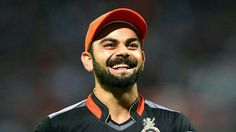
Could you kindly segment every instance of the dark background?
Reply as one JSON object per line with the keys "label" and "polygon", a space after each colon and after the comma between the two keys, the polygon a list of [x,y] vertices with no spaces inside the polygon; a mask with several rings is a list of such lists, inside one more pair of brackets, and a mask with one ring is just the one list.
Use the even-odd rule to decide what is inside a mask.
{"label": "dark background", "polygon": [[139,82],[140,93],[146,98],[151,100],[157,103],[184,113],[198,130],[202,132],[236,132],[235,120],[236,108],[236,63],[236,3],[226,0],[182,0],[178,1],[170,0],[119,0],[114,1],[90,0],[81,1],[79,0],[4,0],[0,2],[0,80],[0,132],[28,132],[32,131],[42,118],[49,114],[86,98],[92,90],[94,86],[94,81],[93,76],[84,69],[80,60],[80,56],[84,49],[84,40],[88,25],[91,21],[100,15],[108,11],[118,7],[128,7],[137,11],[145,17],[149,27],[144,49],[146,54],[146,63],[143,75]]}

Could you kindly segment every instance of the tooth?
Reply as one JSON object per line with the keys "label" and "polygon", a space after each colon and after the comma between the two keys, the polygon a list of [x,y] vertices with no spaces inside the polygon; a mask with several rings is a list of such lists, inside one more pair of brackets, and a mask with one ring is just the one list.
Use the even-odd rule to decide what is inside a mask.
{"label": "tooth", "polygon": [[118,64],[113,66],[114,69],[119,68],[128,68],[128,65],[124,64]]}

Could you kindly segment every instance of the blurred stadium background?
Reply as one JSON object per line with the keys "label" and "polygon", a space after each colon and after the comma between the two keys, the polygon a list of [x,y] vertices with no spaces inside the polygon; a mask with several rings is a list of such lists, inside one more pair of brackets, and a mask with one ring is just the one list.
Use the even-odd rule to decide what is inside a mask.
{"label": "blurred stadium background", "polygon": [[137,11],[145,17],[149,26],[148,34],[145,43],[146,63],[143,75],[139,82],[139,88],[142,95],[155,102],[165,106],[182,112],[188,117],[199,132],[236,132],[236,126],[236,43],[236,2],[225,0],[182,0],[178,1],[168,0],[125,0],[109,1],[87,0],[83,1],[77,0],[4,0],[0,2],[0,27],[1,31],[0,42],[1,46],[0,51],[0,102],[1,106],[0,113],[0,132],[28,132],[32,131],[42,118],[51,113],[86,98],[93,88],[94,82],[92,74],[86,72],[81,64],[80,57],[84,47],[84,39],[89,22],[101,14],[112,9],[119,7],[128,7]]}

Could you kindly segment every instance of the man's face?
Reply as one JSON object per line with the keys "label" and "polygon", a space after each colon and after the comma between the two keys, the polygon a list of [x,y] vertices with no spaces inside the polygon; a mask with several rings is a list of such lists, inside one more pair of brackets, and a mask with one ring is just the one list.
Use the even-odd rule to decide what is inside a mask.
{"label": "man's face", "polygon": [[98,35],[93,43],[92,47],[93,61],[93,68],[96,78],[100,84],[107,87],[118,88],[122,88],[129,87],[135,84],[143,69],[144,61],[144,53],[141,48],[141,44],[139,39],[137,35],[130,27],[119,24],[109,26],[102,30]]}

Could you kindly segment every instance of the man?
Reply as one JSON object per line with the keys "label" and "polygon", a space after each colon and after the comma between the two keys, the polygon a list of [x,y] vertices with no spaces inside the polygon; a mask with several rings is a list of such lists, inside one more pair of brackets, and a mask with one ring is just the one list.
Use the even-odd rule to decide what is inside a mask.
{"label": "man", "polygon": [[120,131],[125,132],[187,132],[194,131],[190,123],[181,113],[174,111],[153,103],[145,99],[139,95],[137,87],[137,80],[143,70],[145,58],[144,51],[142,50],[143,42],[147,30],[147,26],[146,22],[142,16],[133,10],[125,8],[120,8],[111,11],[95,19],[90,25],[87,32],[85,43],[85,50],[81,56],[82,63],[87,71],[93,72],[95,80],[95,87],[92,93],[88,97],[87,99],[76,104],[68,107],[58,112],[49,115],[38,127],[36,131],[41,132],[112,132]]}

